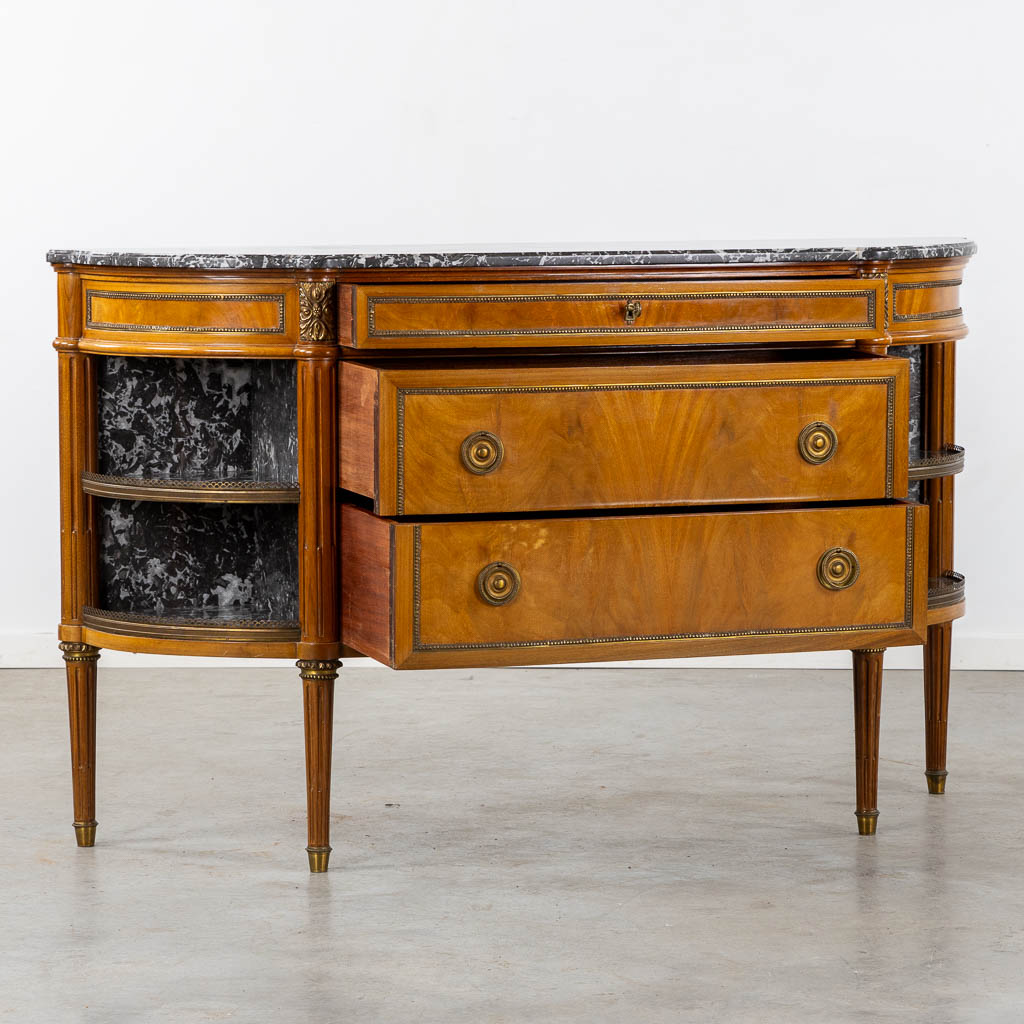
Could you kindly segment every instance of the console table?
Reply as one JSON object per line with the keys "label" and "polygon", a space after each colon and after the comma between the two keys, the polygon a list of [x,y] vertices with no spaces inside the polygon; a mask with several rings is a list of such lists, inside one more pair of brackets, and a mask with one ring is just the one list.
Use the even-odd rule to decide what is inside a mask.
{"label": "console table", "polygon": [[394,668],[446,668],[840,649],[853,651],[857,822],[862,836],[875,833],[882,655],[887,646],[924,644],[925,775],[932,794],[944,792],[951,623],[964,612],[963,580],[953,566],[953,478],[964,462],[954,435],[954,347],[967,332],[958,300],[962,270],[976,246],[962,238],[846,243],[791,243],[597,252],[335,252],[196,253],[57,250],[47,254],[58,275],[61,563],[60,645],[67,668],[76,839],[94,845],[97,662],[101,648],[147,653],[297,658],[304,702],[310,870],[327,869],[334,680],[345,655],[368,655]]}

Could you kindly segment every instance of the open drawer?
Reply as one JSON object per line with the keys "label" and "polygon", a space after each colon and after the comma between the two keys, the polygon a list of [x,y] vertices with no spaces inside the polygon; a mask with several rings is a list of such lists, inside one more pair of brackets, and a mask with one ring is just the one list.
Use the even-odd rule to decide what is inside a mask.
{"label": "open drawer", "polygon": [[402,522],[385,519],[348,504],[342,510],[342,636],[344,643],[395,668],[504,665],[886,646],[924,642],[927,608],[927,509],[917,504],[893,503],[839,507],[481,520]]}
{"label": "open drawer", "polygon": [[346,361],[341,367],[341,487],[371,498],[381,515],[446,515],[624,507],[788,501],[878,500],[907,494],[908,366],[902,358],[834,358],[825,360],[761,362],[648,362],[624,360],[618,364],[523,365],[507,368],[464,364],[402,368]]}

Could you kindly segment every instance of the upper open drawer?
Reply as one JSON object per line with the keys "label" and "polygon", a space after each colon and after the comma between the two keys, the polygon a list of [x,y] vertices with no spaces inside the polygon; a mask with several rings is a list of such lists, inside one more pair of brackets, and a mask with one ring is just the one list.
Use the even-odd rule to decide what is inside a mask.
{"label": "upper open drawer", "polygon": [[445,365],[376,365],[345,361],[341,368],[341,483],[344,488],[373,498],[380,515],[512,513],[543,510],[781,501],[881,499],[907,493],[908,371],[905,358],[868,358],[759,362],[733,361],[646,361],[633,357],[625,361],[554,364],[539,360],[512,366],[450,361]]}
{"label": "upper open drawer", "polygon": [[391,285],[359,285],[354,288],[353,346],[362,348],[553,346],[644,343],[797,341],[876,338],[884,332],[884,280],[856,278],[692,282],[605,281],[585,283],[490,283]]}

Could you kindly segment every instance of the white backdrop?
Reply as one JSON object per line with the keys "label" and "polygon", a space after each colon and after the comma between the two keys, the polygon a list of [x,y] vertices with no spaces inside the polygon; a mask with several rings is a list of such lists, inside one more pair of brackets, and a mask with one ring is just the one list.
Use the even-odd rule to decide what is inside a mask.
{"label": "white backdrop", "polygon": [[[957,667],[1024,668],[1021,544],[1010,535],[1024,505],[1020,400],[1024,344],[1009,313],[1020,310],[1021,148],[1020,9],[1008,3],[925,0],[831,4],[816,0],[499,0],[265,0],[3,3],[0,72],[4,158],[0,163],[0,268],[3,350],[0,666],[59,664],[53,633],[58,614],[55,280],[42,255],[48,247],[495,244],[534,247],[687,239],[966,234],[980,243],[961,292],[972,334],[959,347],[958,441],[968,449],[968,468],[958,481],[957,567],[968,575],[969,613],[956,629]],[[846,664],[842,654],[746,659],[744,664]],[[893,652],[891,664],[919,664],[919,651]],[[135,663],[133,656],[109,654],[105,663]]]}

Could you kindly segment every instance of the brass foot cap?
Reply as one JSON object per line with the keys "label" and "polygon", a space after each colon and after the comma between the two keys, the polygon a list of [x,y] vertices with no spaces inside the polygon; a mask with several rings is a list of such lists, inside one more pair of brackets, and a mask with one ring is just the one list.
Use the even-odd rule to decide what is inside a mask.
{"label": "brass foot cap", "polygon": [[306,847],[309,861],[309,868],[311,873],[321,873],[327,871],[329,858],[332,848],[328,846],[324,847]]}
{"label": "brass foot cap", "polygon": [[90,821],[92,822],[82,823],[75,822],[73,826],[75,830],[77,843],[78,847],[93,847],[95,842],[95,837],[97,825],[97,821]]}
{"label": "brass foot cap", "polygon": [[859,834],[863,836],[872,836],[876,834],[877,820],[880,813],[876,810],[861,812],[855,812],[858,822],[858,826]]}
{"label": "brass foot cap", "polygon": [[947,774],[946,770],[931,770],[925,772],[929,793],[933,795],[940,795],[944,793]]}

